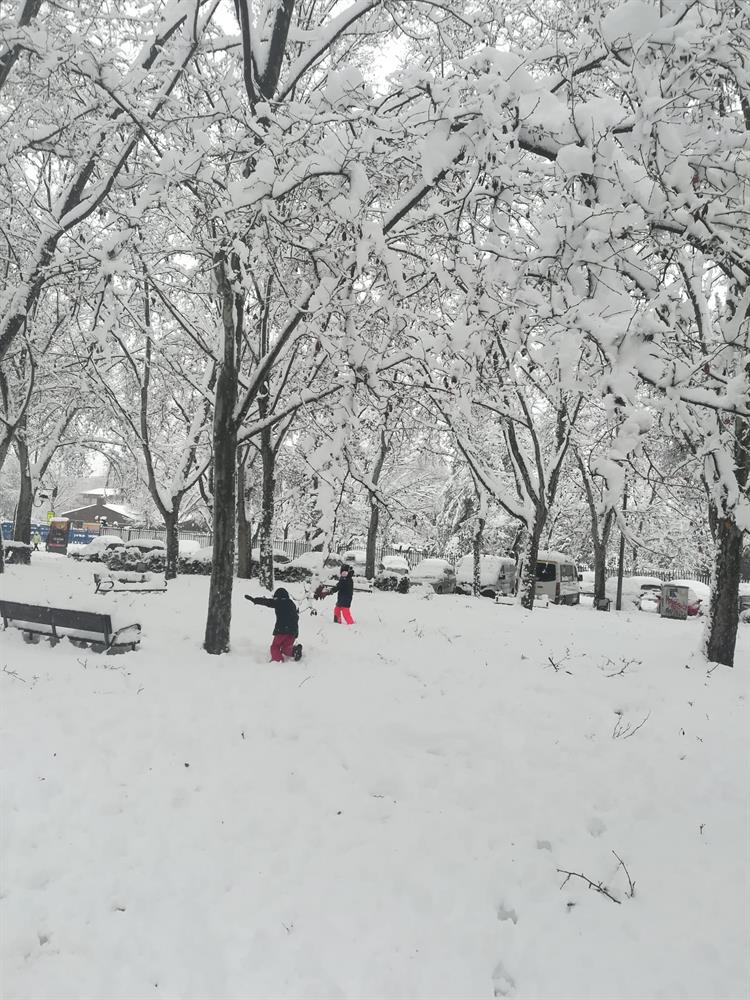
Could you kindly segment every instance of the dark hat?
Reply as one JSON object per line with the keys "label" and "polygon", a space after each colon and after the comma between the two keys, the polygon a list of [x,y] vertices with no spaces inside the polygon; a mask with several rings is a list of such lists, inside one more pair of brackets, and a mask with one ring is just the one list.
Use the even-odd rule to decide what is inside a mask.
{"label": "dark hat", "polygon": [[287,590],[283,588],[277,588],[274,592],[274,598],[280,599],[284,598],[285,599],[289,599],[289,594]]}
{"label": "dark hat", "polygon": [[346,564],[342,564],[340,568],[340,572],[344,572],[351,573],[352,569],[350,565]]}

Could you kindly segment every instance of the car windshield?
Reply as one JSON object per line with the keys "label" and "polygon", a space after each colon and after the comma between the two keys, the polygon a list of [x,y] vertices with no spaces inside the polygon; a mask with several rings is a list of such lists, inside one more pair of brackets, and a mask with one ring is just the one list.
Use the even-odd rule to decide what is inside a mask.
{"label": "car windshield", "polygon": [[547,562],[537,562],[536,567],[536,579],[541,582],[555,582],[555,564]]}

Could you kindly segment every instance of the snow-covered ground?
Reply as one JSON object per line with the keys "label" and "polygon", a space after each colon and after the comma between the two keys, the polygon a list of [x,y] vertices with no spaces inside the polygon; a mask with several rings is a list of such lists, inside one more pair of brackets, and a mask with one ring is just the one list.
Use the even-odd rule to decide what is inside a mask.
{"label": "snow-covered ground", "polygon": [[[302,614],[303,661],[279,666],[267,662],[274,613],[244,601],[245,583],[235,586],[232,654],[214,658],[201,651],[208,579],[182,577],[164,594],[93,597],[92,567],[57,557],[35,555],[32,567],[10,567],[0,581],[3,597],[105,609],[145,625],[141,651],[111,657],[61,644],[25,645],[16,629],[0,636],[2,823],[0,906],[2,996],[8,1000],[99,1000],[147,998],[493,998],[745,998],[748,994],[748,677],[750,627],[741,625],[736,669],[708,669],[697,653],[701,625],[634,612],[602,614],[585,607],[523,610],[459,596],[354,595],[354,628],[333,625],[329,599],[316,617]],[[578,872],[606,888],[611,898],[558,871]]]}

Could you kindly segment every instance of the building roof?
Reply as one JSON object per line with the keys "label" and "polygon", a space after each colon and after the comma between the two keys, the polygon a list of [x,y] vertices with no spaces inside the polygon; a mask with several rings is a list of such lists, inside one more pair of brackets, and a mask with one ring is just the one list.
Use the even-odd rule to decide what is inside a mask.
{"label": "building roof", "polygon": [[63,512],[59,516],[74,520],[93,521],[95,517],[105,517],[111,521],[119,520],[134,521],[141,517],[140,513],[118,504],[104,503],[100,501],[95,504],[91,504]]}

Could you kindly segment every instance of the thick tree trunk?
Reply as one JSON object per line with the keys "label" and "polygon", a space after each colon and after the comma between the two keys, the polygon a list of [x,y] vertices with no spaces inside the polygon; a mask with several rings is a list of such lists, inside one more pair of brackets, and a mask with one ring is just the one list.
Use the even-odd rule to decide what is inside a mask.
{"label": "thick tree trunk", "polygon": [[14,540],[30,544],[31,532],[31,524],[33,501],[33,492],[29,460],[28,449],[24,438],[19,436],[16,440],[15,446],[20,468],[20,487],[14,522]]}
{"label": "thick tree trunk", "polygon": [[179,514],[179,508],[174,508],[172,512],[163,515],[166,532],[166,558],[165,579],[170,580],[175,579],[178,574],[179,550],[179,543],[177,526]]}
{"label": "thick tree trunk", "polygon": [[237,577],[243,579],[249,579],[251,575],[251,522],[247,519],[246,500],[246,468],[247,452],[243,455],[238,455],[237,470],[237,532],[238,564]]}
{"label": "thick tree trunk", "polygon": [[370,500],[370,513],[367,538],[366,551],[365,574],[366,578],[370,580],[375,577],[376,549],[380,515],[380,508],[375,497],[371,495]]}
{"label": "thick tree trunk", "polygon": [[606,596],[606,545],[602,544],[596,536],[593,540],[594,550],[594,605]]}
{"label": "thick tree trunk", "polygon": [[235,545],[236,489],[235,482],[237,442],[237,429],[234,416],[237,399],[237,344],[240,339],[244,304],[242,296],[234,294],[226,273],[227,262],[221,261],[216,264],[217,279],[222,299],[223,349],[217,378],[213,430],[213,496],[213,560],[210,584],[204,647],[211,655],[228,652],[230,641],[232,589],[233,585]]}
{"label": "thick tree trunk", "polygon": [[743,533],[731,518],[716,519],[716,546],[711,581],[711,589],[704,638],[705,655],[712,662],[733,666],[739,615],[738,600],[743,544]]}
{"label": "thick tree trunk", "polygon": [[262,467],[262,488],[260,522],[259,567],[259,583],[271,592],[274,588],[274,573],[272,540],[274,519],[275,485],[275,453],[272,445],[270,428],[261,430],[260,439],[260,448]]}
{"label": "thick tree trunk", "polygon": [[473,538],[473,594],[475,597],[480,595],[481,591],[481,552],[484,528],[485,528],[485,519],[480,516],[477,520],[477,526]]}
{"label": "thick tree trunk", "polygon": [[519,582],[518,595],[521,606],[528,610],[533,609],[536,592],[536,563],[540,539],[545,521],[538,515],[532,527],[527,533],[522,552],[522,561],[521,578]]}

